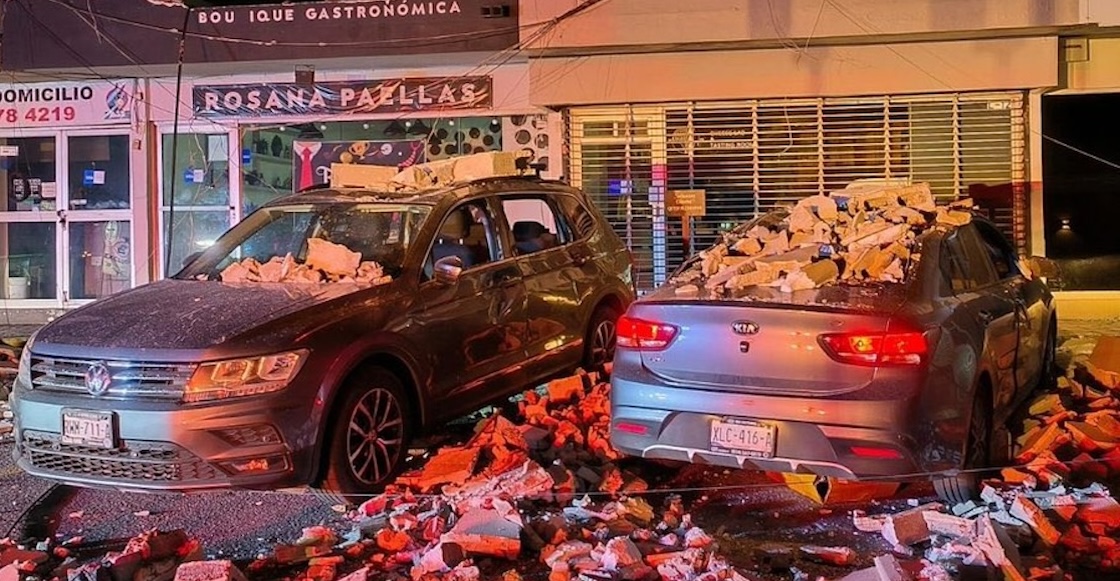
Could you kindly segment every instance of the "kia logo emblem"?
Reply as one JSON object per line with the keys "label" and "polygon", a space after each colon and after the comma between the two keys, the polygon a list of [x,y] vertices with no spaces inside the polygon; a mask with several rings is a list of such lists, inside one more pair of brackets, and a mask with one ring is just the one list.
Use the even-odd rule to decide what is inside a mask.
{"label": "kia logo emblem", "polygon": [[112,377],[108,368],[104,362],[95,362],[89,366],[85,373],[85,383],[87,391],[92,395],[97,396],[102,395],[107,392],[112,381]]}
{"label": "kia logo emblem", "polygon": [[757,323],[750,321],[737,321],[732,323],[731,327],[734,333],[741,335],[754,335],[758,333],[760,329]]}

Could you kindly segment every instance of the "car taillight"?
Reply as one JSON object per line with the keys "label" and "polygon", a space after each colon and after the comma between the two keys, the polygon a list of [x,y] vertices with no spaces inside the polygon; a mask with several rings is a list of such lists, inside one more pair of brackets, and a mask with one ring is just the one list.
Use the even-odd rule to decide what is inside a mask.
{"label": "car taillight", "polygon": [[629,317],[624,315],[617,322],[617,346],[634,349],[653,350],[664,349],[677,334],[678,328],[672,325]]}
{"label": "car taillight", "polygon": [[919,332],[904,332],[900,333],[849,333],[820,335],[820,341],[826,352],[834,359],[843,363],[872,366],[883,365],[919,365],[924,359],[928,349],[925,336]]}

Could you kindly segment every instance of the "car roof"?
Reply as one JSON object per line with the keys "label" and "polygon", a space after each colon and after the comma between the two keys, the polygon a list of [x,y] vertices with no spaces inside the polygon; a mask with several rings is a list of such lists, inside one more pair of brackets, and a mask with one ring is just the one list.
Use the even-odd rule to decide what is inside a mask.
{"label": "car roof", "polygon": [[434,205],[448,199],[455,200],[467,198],[478,194],[520,191],[526,189],[575,193],[579,191],[560,181],[521,176],[511,177],[492,177],[460,182],[429,188],[411,188],[389,189],[350,187],[335,188],[327,187],[309,190],[281,197],[264,204],[264,207],[303,203],[402,203]]}

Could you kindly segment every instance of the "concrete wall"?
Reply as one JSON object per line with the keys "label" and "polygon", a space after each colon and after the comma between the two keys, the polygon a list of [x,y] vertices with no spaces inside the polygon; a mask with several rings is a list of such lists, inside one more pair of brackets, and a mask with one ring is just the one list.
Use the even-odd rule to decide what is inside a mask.
{"label": "concrete wall", "polygon": [[[790,43],[790,39],[811,39],[815,43],[828,43],[830,39],[891,36],[934,36],[939,38],[970,37],[1076,25],[1084,21],[1089,8],[1077,0],[690,0],[610,0],[563,21],[553,30],[530,43],[529,48],[546,51],[562,51],[566,49],[617,46],[667,46],[682,43],[752,42]],[[521,22],[525,24],[551,21],[585,0],[520,0]],[[1120,11],[1109,5],[1120,3],[1113,0],[1096,0],[1092,13],[1107,15]],[[537,29],[530,27],[522,30],[522,42],[530,40]]]}
{"label": "concrete wall", "polygon": [[[1120,90],[1120,38],[1090,37],[1082,41],[1087,42],[1088,50],[1077,56],[1078,60],[1064,63],[1065,69],[1065,89],[1072,91],[1099,91]],[[1118,15],[1120,17],[1120,2],[1115,2]],[[1087,60],[1079,60],[1087,55]]]}

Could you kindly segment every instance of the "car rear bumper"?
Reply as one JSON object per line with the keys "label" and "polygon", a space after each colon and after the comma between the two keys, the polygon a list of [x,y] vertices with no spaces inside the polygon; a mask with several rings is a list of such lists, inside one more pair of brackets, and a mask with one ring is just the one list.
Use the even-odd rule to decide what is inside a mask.
{"label": "car rear bumper", "polygon": [[[765,396],[736,393],[705,391],[632,381],[616,376],[612,380],[612,408],[611,441],[616,449],[631,456],[789,473],[810,473],[847,479],[896,477],[905,478],[919,472],[914,453],[914,439],[901,428],[910,424],[912,402],[908,400],[868,401]],[[713,421],[730,419],[754,421],[775,428],[775,445],[771,457],[754,457],[712,450],[711,429]]]}
{"label": "car rear bumper", "polygon": [[[190,492],[229,488],[267,488],[299,483],[296,470],[300,454],[294,454],[281,427],[285,425],[284,411],[268,404],[279,399],[259,397],[207,406],[166,406],[174,409],[152,409],[158,406],[133,406],[131,402],[76,402],[72,399],[62,401],[51,394],[32,393],[29,397],[18,392],[12,401],[16,419],[14,456],[18,466],[29,474],[70,485],[130,491],[159,492]],[[63,408],[112,412],[115,432],[112,448],[66,443],[61,440]]]}

